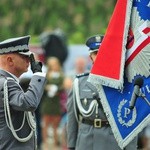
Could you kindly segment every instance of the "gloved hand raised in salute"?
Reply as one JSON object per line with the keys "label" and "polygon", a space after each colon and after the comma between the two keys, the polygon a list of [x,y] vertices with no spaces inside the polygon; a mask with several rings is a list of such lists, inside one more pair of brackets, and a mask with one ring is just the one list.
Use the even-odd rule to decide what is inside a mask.
{"label": "gloved hand raised in salute", "polygon": [[38,72],[42,72],[42,62],[36,61],[35,60],[33,53],[32,55],[31,53],[30,58],[31,69],[33,73]]}

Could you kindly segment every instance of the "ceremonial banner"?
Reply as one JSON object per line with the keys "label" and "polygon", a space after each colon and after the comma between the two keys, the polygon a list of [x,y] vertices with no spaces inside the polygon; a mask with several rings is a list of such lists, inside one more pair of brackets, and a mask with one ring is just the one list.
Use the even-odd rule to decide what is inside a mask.
{"label": "ceremonial banner", "polygon": [[122,149],[130,143],[138,134],[145,127],[150,123],[150,79],[149,77],[147,78],[142,78],[144,79],[144,83],[141,89],[142,94],[143,92],[143,97],[137,97],[134,109],[133,110],[129,108],[131,97],[133,93],[134,84],[127,82],[127,79],[125,79],[124,91],[119,91],[116,89],[111,88],[97,84],[96,86],[100,95],[102,104],[108,120],[109,122],[115,137],[118,144]]}
{"label": "ceremonial banner", "polygon": [[[150,0],[133,0],[131,13],[130,18],[130,24],[128,40],[126,47],[126,53],[125,58],[123,55],[125,54],[123,49],[121,53],[121,58],[114,58],[120,60],[120,67],[121,67],[119,72],[117,67],[113,65],[112,68],[118,73],[123,72],[118,76],[118,78],[115,77],[113,78],[119,81],[121,79],[120,76],[121,75],[124,81],[123,85],[117,82],[112,82],[109,79],[108,82],[110,81],[110,84],[104,84],[106,83],[104,78],[99,80],[99,65],[100,62],[105,65],[105,62],[102,61],[102,56],[105,57],[104,54],[106,55],[110,52],[105,53],[100,57],[101,53],[99,52],[95,63],[94,64],[94,70],[92,70],[90,78],[90,82],[97,87],[101,100],[103,107],[108,119],[115,137],[120,147],[123,148],[128,145],[141,130],[150,123]],[[142,78],[143,82],[143,86],[142,84],[139,92],[135,84],[134,86],[134,81],[138,78]],[[107,67],[104,73],[112,79],[113,79],[110,72],[112,66]],[[135,106],[130,110],[131,101],[135,100]],[[105,45],[109,51],[112,47]],[[107,35],[106,36],[103,44],[107,43],[106,41]],[[124,0],[118,0],[118,5],[121,1],[123,2]],[[112,52],[111,50],[110,53],[116,52],[115,50]],[[109,42],[115,43],[110,40]],[[112,64],[114,63],[112,60]],[[111,85],[116,84],[117,85]]]}
{"label": "ceremonial banner", "polygon": [[94,83],[98,82],[103,84],[104,85],[112,87],[121,89],[123,86],[123,81],[124,67],[125,59],[126,47],[127,37],[129,29],[130,17],[132,5],[133,0],[118,0],[113,14],[110,21],[105,35],[102,43],[98,52],[97,58],[93,66],[88,80],[93,83],[94,81]]}

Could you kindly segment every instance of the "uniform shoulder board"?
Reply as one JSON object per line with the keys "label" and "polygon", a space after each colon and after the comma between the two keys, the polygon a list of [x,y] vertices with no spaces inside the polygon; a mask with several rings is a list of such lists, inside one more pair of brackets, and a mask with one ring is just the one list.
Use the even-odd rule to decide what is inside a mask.
{"label": "uniform shoulder board", "polygon": [[78,74],[75,76],[78,78],[85,76],[88,76],[89,74],[89,72],[86,73]]}

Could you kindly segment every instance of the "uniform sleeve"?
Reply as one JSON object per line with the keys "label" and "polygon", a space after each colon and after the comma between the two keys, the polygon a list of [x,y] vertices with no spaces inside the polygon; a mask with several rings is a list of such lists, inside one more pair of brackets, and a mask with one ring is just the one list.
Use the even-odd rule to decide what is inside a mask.
{"label": "uniform sleeve", "polygon": [[29,86],[27,92],[24,93],[24,92],[20,86],[19,87],[18,83],[13,80],[8,80],[8,84],[7,82],[8,88],[8,97],[9,103],[12,109],[20,111],[35,111],[39,104],[43,93],[45,82],[46,81],[45,77],[40,76],[36,75],[34,75],[31,80],[29,84]]}
{"label": "uniform sleeve", "polygon": [[137,142],[138,138],[136,136],[125,148],[125,150],[132,150],[130,149],[134,150],[137,150]]}
{"label": "uniform sleeve", "polygon": [[68,148],[71,149],[75,148],[76,144],[78,129],[78,123],[75,116],[74,106],[74,102],[72,101],[75,101],[75,97],[73,95],[73,90],[70,91],[72,92],[70,92],[67,104],[67,112],[68,116],[67,131],[67,138]]}

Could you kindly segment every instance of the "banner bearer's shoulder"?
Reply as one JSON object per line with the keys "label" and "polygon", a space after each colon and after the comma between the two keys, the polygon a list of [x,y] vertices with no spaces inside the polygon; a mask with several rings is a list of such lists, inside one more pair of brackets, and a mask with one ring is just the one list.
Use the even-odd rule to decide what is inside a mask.
{"label": "banner bearer's shoulder", "polygon": [[78,74],[77,73],[76,78],[79,78],[84,77],[89,75],[89,72],[86,73]]}

